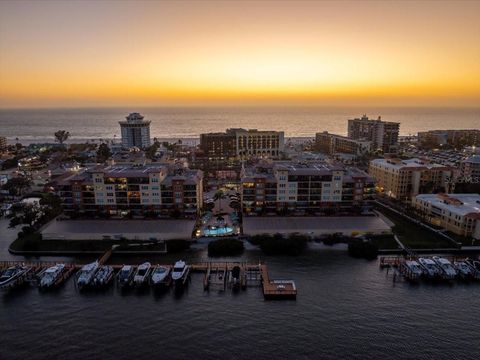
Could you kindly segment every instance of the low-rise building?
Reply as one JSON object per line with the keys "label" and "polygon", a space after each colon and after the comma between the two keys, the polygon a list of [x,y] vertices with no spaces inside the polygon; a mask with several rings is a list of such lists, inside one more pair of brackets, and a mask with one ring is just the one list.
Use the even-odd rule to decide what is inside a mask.
{"label": "low-rise building", "polygon": [[433,147],[438,146],[449,145],[457,147],[470,146],[480,146],[480,129],[452,129],[450,130],[431,130],[423,132],[418,132],[418,141],[421,146],[426,147]]}
{"label": "low-rise building", "polygon": [[136,216],[143,216],[152,214],[163,215],[195,215],[201,208],[203,204],[203,173],[199,170],[192,170],[175,166],[155,166],[97,166],[59,180],[56,184],[56,188],[62,199],[65,215],[71,215],[77,213],[93,216],[102,215],[123,216],[129,214]]}
{"label": "low-rise building", "polygon": [[460,162],[460,174],[465,180],[480,183],[480,155],[473,155],[465,159]]}
{"label": "low-rise building", "polygon": [[329,155],[333,155],[338,153],[351,154],[355,156],[359,156],[363,154],[369,153],[372,149],[372,142],[367,140],[357,140],[353,139],[343,136],[329,133],[325,131],[326,132],[317,133],[315,138],[316,142],[316,146],[318,150]]}
{"label": "low-rise building", "polygon": [[435,225],[440,226],[453,233],[463,236],[472,237],[476,239],[480,239],[480,194],[422,194],[415,196],[412,200],[412,205],[419,211],[426,215],[429,222]]}
{"label": "low-rise building", "polygon": [[452,170],[450,167],[429,162],[430,161],[415,158],[404,160],[396,158],[377,159],[371,160],[369,164],[369,174],[376,179],[378,191],[388,196],[399,200],[410,201],[412,196],[422,193],[429,193],[446,187],[449,180],[452,176]]}
{"label": "low-rise building", "polygon": [[324,214],[360,212],[366,208],[373,199],[375,191],[374,179],[364,172],[357,169],[348,168],[338,165],[333,165],[322,162],[301,163],[285,162],[261,162],[247,169],[242,169],[241,183],[242,209],[244,213],[285,212],[289,211],[313,214]]}

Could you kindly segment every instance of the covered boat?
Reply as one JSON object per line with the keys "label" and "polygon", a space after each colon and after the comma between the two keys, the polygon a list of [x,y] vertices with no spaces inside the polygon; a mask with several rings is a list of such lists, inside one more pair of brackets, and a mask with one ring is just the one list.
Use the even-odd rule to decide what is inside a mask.
{"label": "covered boat", "polygon": [[124,265],[118,273],[117,276],[117,282],[121,288],[122,287],[129,286],[131,283],[133,279],[135,273],[135,269],[133,266],[129,265]]}
{"label": "covered boat", "polygon": [[440,268],[437,265],[432,259],[428,258],[419,258],[418,262],[422,267],[424,270],[424,274],[430,278],[434,278],[439,276],[441,272]]}
{"label": "covered boat", "polygon": [[475,270],[470,267],[465,261],[460,261],[458,262],[454,262],[454,265],[458,272],[458,274],[461,278],[466,279],[473,278]]}
{"label": "covered boat", "polygon": [[441,277],[445,279],[454,279],[457,275],[457,270],[448,259],[441,257],[433,257],[433,259],[437,265],[438,265],[441,270]]}
{"label": "covered boat", "polygon": [[405,276],[412,280],[416,280],[424,274],[424,270],[418,262],[414,260],[409,260],[405,261],[404,265],[406,272]]}
{"label": "covered boat", "polygon": [[81,289],[89,285],[90,285],[99,266],[98,261],[88,264],[84,265],[79,272],[77,280],[77,286]]}
{"label": "covered boat", "polygon": [[102,287],[108,285],[112,279],[114,275],[114,271],[113,267],[109,266],[101,266],[96,273],[93,281],[93,285]]}
{"label": "covered boat", "polygon": [[62,275],[65,269],[65,264],[57,264],[54,266],[50,267],[44,271],[40,278],[40,281],[39,286],[42,288],[48,288],[54,286],[57,281]]}
{"label": "covered boat", "polygon": [[3,288],[7,288],[14,285],[19,278],[20,278],[27,273],[30,269],[30,268],[23,266],[16,265],[18,266],[13,266],[4,271],[0,277],[0,289]]}

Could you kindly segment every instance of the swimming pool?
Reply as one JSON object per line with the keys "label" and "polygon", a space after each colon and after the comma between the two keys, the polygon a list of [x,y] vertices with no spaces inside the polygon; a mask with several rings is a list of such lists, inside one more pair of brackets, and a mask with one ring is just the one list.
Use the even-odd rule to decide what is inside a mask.
{"label": "swimming pool", "polygon": [[223,226],[225,227],[216,227],[206,228],[203,230],[204,236],[222,236],[229,235],[233,234],[234,229],[232,227],[228,226]]}

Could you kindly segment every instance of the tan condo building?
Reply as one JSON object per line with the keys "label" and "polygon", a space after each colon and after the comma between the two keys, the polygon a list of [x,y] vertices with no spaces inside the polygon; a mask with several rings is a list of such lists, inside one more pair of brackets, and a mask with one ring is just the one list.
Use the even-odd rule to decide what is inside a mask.
{"label": "tan condo building", "polygon": [[429,222],[461,236],[473,237],[475,239],[480,239],[480,194],[422,194],[412,198],[412,203],[415,208],[425,213]]}
{"label": "tan condo building", "polygon": [[450,167],[429,162],[430,161],[415,158],[404,160],[396,158],[391,158],[383,159],[370,160],[369,169],[369,174],[375,178],[377,183],[377,191],[395,199],[406,201],[410,201],[411,197],[423,193],[428,193],[446,187],[448,181],[452,175],[452,170]]}

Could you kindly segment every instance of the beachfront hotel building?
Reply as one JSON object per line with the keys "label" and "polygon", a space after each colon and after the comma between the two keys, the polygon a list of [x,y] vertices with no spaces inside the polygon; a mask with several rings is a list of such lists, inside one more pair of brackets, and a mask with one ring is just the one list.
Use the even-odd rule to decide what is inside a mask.
{"label": "beachfront hotel building", "polygon": [[316,146],[319,151],[326,154],[330,155],[339,154],[337,153],[346,154],[350,154],[356,156],[360,156],[363,154],[368,154],[372,149],[372,142],[367,140],[357,140],[353,139],[343,136],[329,133],[327,131],[319,133],[316,133],[315,140]]}
{"label": "beachfront hotel building", "polygon": [[384,153],[389,153],[397,151],[400,124],[395,122],[390,122],[382,121],[380,116],[377,120],[369,119],[365,114],[361,118],[349,119],[348,122],[348,137],[355,140],[360,140],[371,141],[372,151],[380,150]]}
{"label": "beachfront hotel building", "polygon": [[301,215],[307,214],[328,215],[344,213],[360,212],[369,207],[370,203],[374,198],[375,190],[374,179],[366,173],[354,168],[348,168],[338,165],[333,165],[322,162],[305,162],[301,163],[287,162],[271,162],[260,162],[251,167],[242,169],[241,182],[241,194],[242,210],[245,214],[256,213],[264,213],[285,212]]}
{"label": "beachfront hotel building", "polygon": [[200,210],[203,204],[203,171],[171,166],[152,165],[136,166],[97,166],[78,173],[67,176],[57,181],[56,186],[57,191],[62,200],[64,213],[71,216],[82,214],[89,216],[103,215],[118,216],[173,215],[195,216]]}
{"label": "beachfront hotel building", "polygon": [[412,200],[412,205],[424,214],[429,222],[461,236],[472,237],[476,239],[480,239],[480,194],[473,193],[471,194],[422,194],[415,196]]}
{"label": "beachfront hotel building", "polygon": [[125,148],[129,148],[133,147],[144,148],[150,146],[150,120],[144,120],[144,116],[138,113],[131,113],[126,117],[126,121],[119,121],[121,129],[122,146]]}
{"label": "beachfront hotel building", "polygon": [[7,148],[7,138],[3,136],[0,136],[0,151],[5,151]]}
{"label": "beachfront hotel building", "polygon": [[422,193],[426,193],[441,189],[445,189],[448,181],[452,176],[452,169],[448,166],[432,163],[426,160],[415,158],[404,160],[396,158],[380,158],[369,161],[369,174],[376,179],[378,192],[382,193],[389,197],[404,201],[410,201],[412,196]]}
{"label": "beachfront hotel building", "polygon": [[201,134],[200,139],[200,148],[205,155],[213,159],[218,158],[228,159],[233,157],[237,159],[246,159],[254,157],[261,158],[278,158],[284,152],[284,132],[278,131],[265,131],[254,129],[231,128],[233,129],[228,129],[223,133],[215,133]]}

